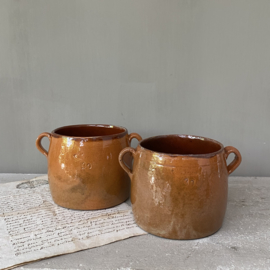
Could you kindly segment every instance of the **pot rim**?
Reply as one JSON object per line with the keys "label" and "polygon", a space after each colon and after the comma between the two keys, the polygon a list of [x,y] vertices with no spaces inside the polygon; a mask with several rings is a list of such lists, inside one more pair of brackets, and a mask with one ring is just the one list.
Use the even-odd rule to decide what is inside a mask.
{"label": "pot rim", "polygon": [[[67,138],[71,138],[74,140],[100,140],[115,139],[124,137],[127,133],[128,135],[128,130],[124,127],[120,126],[105,124],[78,124],[76,125],[68,125],[59,127],[55,129],[51,132],[51,135],[56,138],[61,138],[65,137]],[[109,135],[89,136],[76,136],[64,135],[57,133],[60,129],[69,128],[80,128],[82,127],[91,127],[110,128],[115,128],[122,129],[122,132],[120,132],[113,134]]]}
{"label": "pot rim", "polygon": [[[138,146],[139,146],[146,151],[148,151],[154,154],[156,153],[157,154],[162,156],[173,157],[178,157],[197,158],[195,157],[202,158],[207,158],[212,157],[216,155],[221,153],[224,149],[224,148],[223,144],[217,141],[216,140],[201,136],[196,135],[178,134],[168,134],[166,135],[159,135],[146,138],[139,142]],[[155,151],[149,149],[142,146],[142,143],[149,140],[161,138],[165,138],[166,137],[178,137],[192,139],[198,139],[204,141],[208,141],[219,145],[220,147],[221,148],[217,151],[204,154],[173,154]]]}

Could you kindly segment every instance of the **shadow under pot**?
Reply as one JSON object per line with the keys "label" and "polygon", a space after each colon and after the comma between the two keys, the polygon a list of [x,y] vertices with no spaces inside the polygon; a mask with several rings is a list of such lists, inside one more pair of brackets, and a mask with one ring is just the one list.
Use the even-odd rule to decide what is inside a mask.
{"label": "shadow under pot", "polygon": [[[36,146],[39,151],[47,157],[48,163],[48,176],[50,189],[54,202],[59,205],[66,208],[81,210],[91,210],[109,208],[124,202],[129,197],[130,191],[130,181],[127,174],[121,168],[118,161],[118,157],[121,150],[130,145],[132,139],[135,138],[140,141],[141,139],[140,135],[133,133],[129,134],[126,128],[110,125],[75,125],[57,128],[50,133],[45,132],[40,134],[36,141]],[[42,137],[48,137],[50,144],[48,152],[42,147],[41,143]],[[132,155],[126,157],[126,163],[131,164]]]}
{"label": "shadow under pot", "polygon": [[[119,158],[120,164],[129,175],[131,180],[131,200],[134,217],[137,224],[144,230],[150,233],[161,237],[173,239],[196,239],[208,236],[216,232],[221,228],[226,209],[228,188],[228,175],[236,169],[241,162],[241,156],[238,150],[230,145],[224,148],[221,143],[204,137],[184,135],[163,135],[149,138],[141,141],[136,149],[128,147],[121,151]],[[134,160],[132,171],[126,164],[123,159],[126,153],[132,153]],[[230,153],[234,153],[236,158],[227,166],[226,159]]]}

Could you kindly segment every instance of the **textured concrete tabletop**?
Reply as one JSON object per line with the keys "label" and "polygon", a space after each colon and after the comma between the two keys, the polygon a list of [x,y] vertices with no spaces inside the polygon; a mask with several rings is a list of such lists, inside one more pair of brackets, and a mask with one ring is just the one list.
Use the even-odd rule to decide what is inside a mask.
{"label": "textured concrete tabletop", "polygon": [[[228,205],[223,227],[215,234],[205,239],[184,241],[163,239],[152,235],[145,235],[131,238],[96,248],[86,250],[67,255],[63,255],[28,264],[22,267],[15,268],[24,270],[43,269],[114,269],[124,270],[139,269],[215,269],[221,270],[238,269],[242,270],[256,269],[263,270],[270,269],[270,177],[259,178],[253,177],[229,177],[229,190]],[[15,181],[26,179],[30,179],[39,175],[19,174],[0,174],[0,183]]]}

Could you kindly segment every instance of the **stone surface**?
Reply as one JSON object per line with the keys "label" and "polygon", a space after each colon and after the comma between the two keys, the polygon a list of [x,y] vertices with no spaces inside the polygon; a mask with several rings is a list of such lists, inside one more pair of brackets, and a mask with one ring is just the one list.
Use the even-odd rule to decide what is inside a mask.
{"label": "stone surface", "polygon": [[[100,247],[47,259],[41,261],[30,263],[23,267],[15,268],[23,270],[43,269],[115,269],[128,270],[135,269],[207,269],[230,270],[236,269],[243,270],[256,269],[263,270],[270,269],[270,177],[259,178],[253,177],[229,177],[229,190],[228,205],[223,227],[215,234],[204,239],[187,241],[163,239],[152,235],[146,235],[132,238]],[[0,174],[0,183],[24,179],[30,179],[38,175],[12,174]]]}

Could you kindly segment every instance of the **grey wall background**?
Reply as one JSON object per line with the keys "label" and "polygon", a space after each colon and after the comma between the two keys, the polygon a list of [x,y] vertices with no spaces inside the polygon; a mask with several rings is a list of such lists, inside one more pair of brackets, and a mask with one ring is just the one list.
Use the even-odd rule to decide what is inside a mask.
{"label": "grey wall background", "polygon": [[43,173],[48,169],[46,159],[35,147],[35,139],[43,131],[50,131],[59,126],[83,123],[106,123],[125,126],[131,132],[138,132],[144,137],[162,134],[176,133],[206,136],[220,141],[225,145],[233,145],[239,149],[243,157],[243,162],[233,175],[252,176],[270,176],[270,0],[228,0],[224,1],[198,0],[161,1],[153,0],[98,0],[94,1],[82,0],[0,0],[0,172]]}

